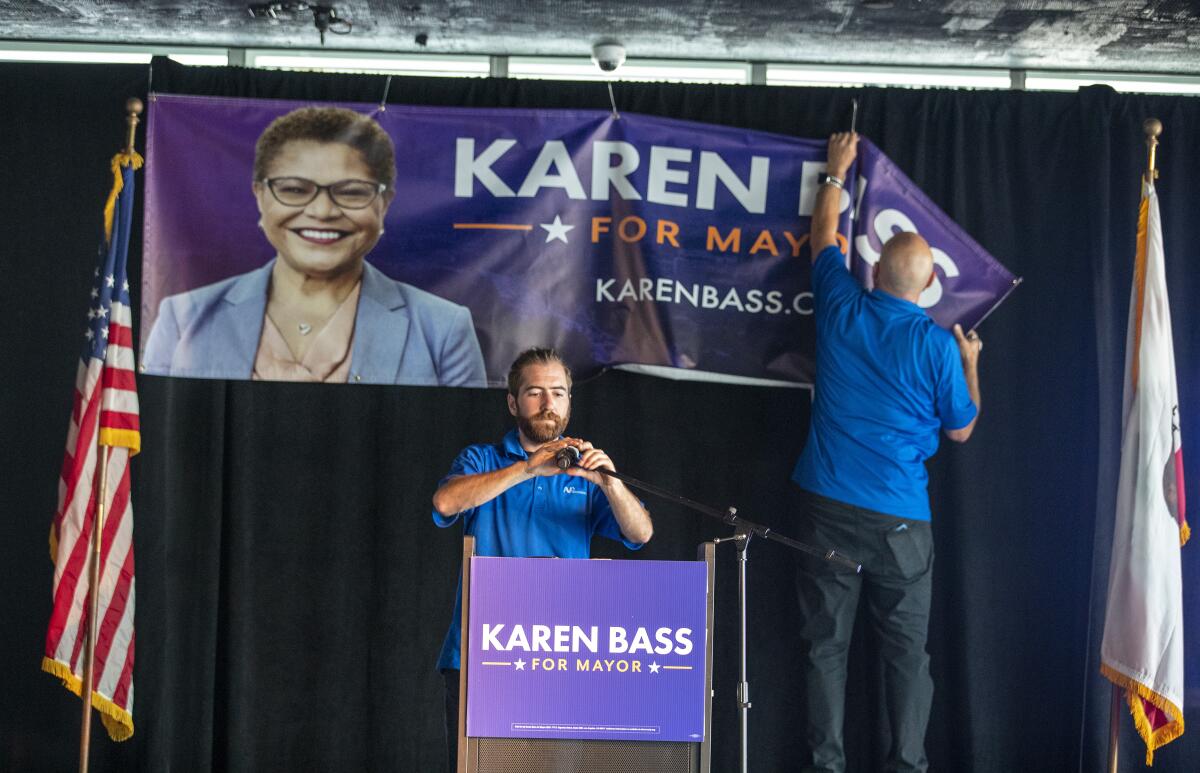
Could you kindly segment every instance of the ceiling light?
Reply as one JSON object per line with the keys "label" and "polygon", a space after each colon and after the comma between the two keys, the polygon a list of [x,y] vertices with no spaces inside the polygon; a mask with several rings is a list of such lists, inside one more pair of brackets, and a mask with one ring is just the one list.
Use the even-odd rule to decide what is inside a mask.
{"label": "ceiling light", "polygon": [[78,63],[117,63],[142,64],[149,63],[152,55],[148,52],[128,51],[101,51],[54,49],[7,49],[0,49],[0,60],[15,61]]}
{"label": "ceiling light", "polygon": [[487,56],[391,55],[376,55],[357,53],[336,54],[312,51],[293,51],[247,50],[246,65],[252,67],[354,73],[381,73],[418,76],[483,77],[489,75],[489,61]]}
{"label": "ceiling light", "polygon": [[510,57],[508,63],[509,77],[556,80],[600,81],[616,79],[623,81],[649,82],[712,83],[744,84],[749,82],[750,64],[742,62],[630,59],[620,66],[619,75],[600,71],[591,59],[558,57]]}
{"label": "ceiling light", "polygon": [[170,59],[185,65],[192,66],[228,66],[228,53],[215,54],[203,53],[173,53],[168,55]]}
{"label": "ceiling light", "polygon": [[56,43],[46,42],[30,43],[16,42],[4,42],[0,47],[0,61],[120,64],[145,64],[151,61],[152,56],[166,56],[186,65],[216,65],[223,66],[228,64],[228,51],[223,49],[206,47],[174,47],[109,44]]}
{"label": "ceiling light", "polygon": [[1010,88],[1011,76],[1007,70],[993,69],[845,66],[767,64],[767,85],[823,86],[891,86],[975,88]]}
{"label": "ceiling light", "polygon": [[1024,87],[1028,90],[1057,91],[1075,91],[1083,87],[1094,85],[1106,85],[1119,92],[1133,93],[1182,94],[1200,94],[1200,77],[1161,75],[1149,73],[1098,73],[1039,71],[1027,71]]}

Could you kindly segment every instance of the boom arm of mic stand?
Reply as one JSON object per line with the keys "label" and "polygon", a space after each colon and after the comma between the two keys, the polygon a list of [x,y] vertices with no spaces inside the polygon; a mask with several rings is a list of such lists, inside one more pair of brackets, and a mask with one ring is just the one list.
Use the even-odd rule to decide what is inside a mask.
{"label": "boom arm of mic stand", "polygon": [[768,539],[821,559],[841,566],[857,573],[862,572],[860,564],[832,550],[823,550],[776,533],[770,528],[745,519],[736,514],[736,508],[731,507],[727,510],[722,511],[668,491],[659,487],[601,466],[593,471],[621,481],[632,487],[654,494],[710,516],[751,535]]}

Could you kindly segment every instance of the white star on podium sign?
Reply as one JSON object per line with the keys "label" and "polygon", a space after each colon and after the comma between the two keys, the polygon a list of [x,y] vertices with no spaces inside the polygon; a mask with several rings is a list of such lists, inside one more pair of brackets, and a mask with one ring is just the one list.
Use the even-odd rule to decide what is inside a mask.
{"label": "white star on podium sign", "polygon": [[546,244],[555,239],[559,239],[564,243],[568,243],[567,232],[573,229],[575,226],[562,223],[560,215],[556,215],[552,223],[542,224],[538,225],[547,231]]}
{"label": "white star on podium sign", "polygon": [[523,659],[518,659],[515,663],[516,670],[523,670],[526,664]]}
{"label": "white star on podium sign", "polygon": [[649,666],[650,672],[655,674],[659,673],[660,665],[656,662],[652,662]]}

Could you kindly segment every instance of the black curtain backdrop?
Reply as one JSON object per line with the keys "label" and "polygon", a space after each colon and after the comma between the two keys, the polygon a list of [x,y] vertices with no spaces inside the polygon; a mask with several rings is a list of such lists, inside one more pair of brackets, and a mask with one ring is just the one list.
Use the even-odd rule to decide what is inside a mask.
{"label": "black curtain backdrop", "polygon": [[[983,419],[966,447],[944,447],[930,466],[937,556],[931,647],[936,693],[927,749],[937,771],[1096,771],[1106,755],[1109,689],[1097,673],[1117,467],[1123,351],[1146,115],[1164,121],[1160,182],[1186,448],[1200,443],[1200,330],[1193,309],[1200,287],[1195,261],[1200,99],[1123,96],[1101,87],[1070,94],[884,89],[833,89],[617,84],[620,109],[815,138],[847,125],[851,97],[861,99],[860,126],[940,207],[1026,282],[982,328]],[[440,771],[442,763],[441,682],[433,667],[453,601],[462,531],[435,529],[429,516],[431,491],[461,446],[498,437],[509,425],[501,390],[240,383],[141,377],[143,452],[134,462],[137,575],[136,734],[115,745],[97,729],[92,758],[95,771]],[[40,669],[53,572],[46,547],[111,153],[121,145],[123,100],[147,94],[146,67],[2,64],[0,68],[3,266],[12,313],[0,336],[8,369],[3,392],[3,622],[0,644],[6,700],[0,723],[0,770],[63,771],[76,765],[80,703]],[[794,534],[788,473],[808,430],[807,392],[682,382],[611,372],[576,387],[572,432],[602,444],[625,471]],[[758,543],[750,549],[751,762],[755,771],[795,770],[802,725],[793,584],[794,558],[778,544]],[[193,69],[156,59],[152,85],[161,92],[320,100],[380,100],[384,77]],[[389,101],[425,105],[607,109],[603,84],[396,78]],[[714,771],[737,769],[735,583],[733,553],[719,559],[714,716]],[[853,649],[847,745],[852,771],[878,771],[887,742],[869,639],[860,636]],[[725,533],[721,524],[649,498],[658,531],[637,559],[691,559],[697,543]],[[1200,752],[1196,729],[1158,753],[1156,771],[1194,771]],[[1200,560],[1195,545],[1184,550],[1191,648],[1200,644]],[[1122,768],[1141,767],[1143,748],[1123,716]],[[598,556],[629,557],[619,546],[597,541]],[[138,285],[140,213],[130,268]],[[1190,453],[1187,478],[1198,493],[1197,452]]]}

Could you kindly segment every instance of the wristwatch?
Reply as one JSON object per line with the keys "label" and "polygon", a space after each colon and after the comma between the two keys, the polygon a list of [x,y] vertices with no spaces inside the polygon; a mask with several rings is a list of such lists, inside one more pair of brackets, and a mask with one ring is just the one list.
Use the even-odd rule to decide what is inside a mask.
{"label": "wristwatch", "polygon": [[844,180],[828,173],[821,173],[818,177],[818,185],[831,185],[844,190]]}

